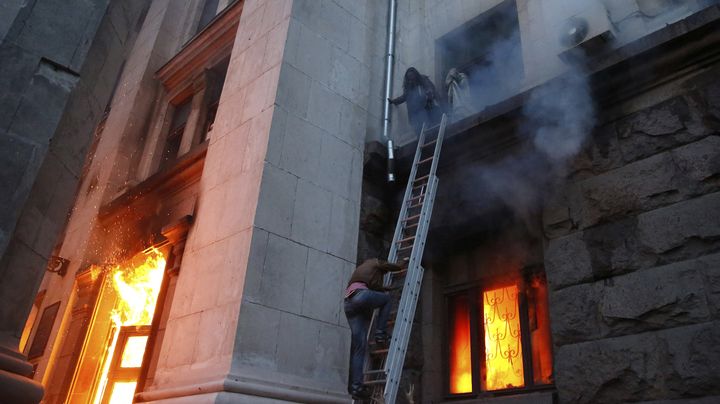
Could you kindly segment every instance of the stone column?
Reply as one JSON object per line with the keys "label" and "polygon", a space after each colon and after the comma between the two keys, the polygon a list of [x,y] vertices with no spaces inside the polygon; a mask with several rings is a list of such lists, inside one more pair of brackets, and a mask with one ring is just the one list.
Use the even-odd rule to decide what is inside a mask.
{"label": "stone column", "polygon": [[[65,221],[80,170],[82,156],[71,155],[89,143],[92,131],[83,131],[81,123],[65,122],[74,101],[84,106],[73,109],[84,118],[95,117],[93,108],[101,112],[104,103],[102,99],[109,96],[110,90],[104,81],[114,79],[120,63],[106,62],[111,51],[122,51],[121,47],[114,48],[94,46],[96,37],[112,35],[121,43],[127,39],[105,30],[109,25],[102,23],[110,2],[106,0],[31,0],[1,6],[6,16],[0,25],[0,86],[3,96],[0,106],[0,185],[0,272],[0,398],[3,402],[22,403],[37,403],[44,393],[40,384],[27,378],[32,371],[32,367],[19,352],[18,341],[56,238]],[[115,8],[132,18],[135,6],[123,4]],[[102,81],[105,89],[99,90],[94,86]],[[63,151],[56,145],[65,143]]]}

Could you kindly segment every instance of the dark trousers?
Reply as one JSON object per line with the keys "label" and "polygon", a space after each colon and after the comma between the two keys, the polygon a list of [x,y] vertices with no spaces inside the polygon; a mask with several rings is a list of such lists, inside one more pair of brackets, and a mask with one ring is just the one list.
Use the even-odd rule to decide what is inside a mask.
{"label": "dark trousers", "polygon": [[348,380],[348,391],[363,384],[363,368],[367,344],[367,337],[373,311],[376,307],[380,309],[377,319],[376,326],[376,333],[386,331],[387,323],[391,309],[390,296],[385,293],[367,289],[357,290],[354,295],[344,301],[344,309],[351,331],[351,339],[350,368]]}

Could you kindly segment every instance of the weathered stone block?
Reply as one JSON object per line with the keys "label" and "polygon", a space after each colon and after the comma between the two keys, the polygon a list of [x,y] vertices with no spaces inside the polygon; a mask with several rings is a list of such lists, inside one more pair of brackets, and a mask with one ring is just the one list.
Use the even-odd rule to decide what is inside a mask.
{"label": "weathered stone block", "polygon": [[[333,195],[329,192],[324,190],[313,183],[300,179],[298,183],[293,216],[292,231],[292,239],[321,251],[327,251],[331,248],[328,244],[328,238],[330,227],[330,218],[333,201]],[[343,227],[342,231],[348,230]]]}
{"label": "weathered stone block", "polygon": [[720,324],[713,322],[636,335],[562,346],[555,350],[556,385],[560,394],[560,401],[578,403],[619,402],[692,397],[720,394]]}
{"label": "weathered stone block", "polygon": [[689,189],[690,192],[697,193],[704,193],[716,190],[720,185],[720,136],[714,135],[688,145],[676,149],[671,152],[672,158],[674,162],[687,179],[684,183]]}
{"label": "weathered stone block", "polygon": [[317,364],[317,374],[323,379],[340,386],[344,385],[347,379],[348,357],[350,337],[349,332],[346,328],[327,324],[319,324],[319,329],[318,342],[315,348],[315,360]]}
{"label": "weathered stone block", "polygon": [[245,364],[267,369],[277,369],[276,354],[279,338],[280,324],[282,312],[265,306],[248,302],[245,302],[241,305],[236,340],[236,347],[234,354],[237,364]]}
{"label": "weathered stone block", "polygon": [[319,365],[315,358],[318,341],[320,323],[312,319],[289,313],[281,313],[279,336],[277,343],[277,367],[280,372],[285,373],[298,375],[315,373]]}
{"label": "weathered stone block", "polygon": [[273,113],[268,140],[267,148],[265,160],[276,166],[279,166],[280,162],[283,144],[286,131],[286,125],[288,117],[288,112],[284,109],[278,106],[273,109]]}
{"label": "weathered stone block", "polygon": [[311,249],[309,251],[302,303],[302,315],[329,323],[338,323],[338,308],[342,303],[342,296],[346,276],[345,271],[345,261],[326,253]]}
{"label": "weathered stone block", "polygon": [[26,14],[24,21],[16,21],[13,28],[9,31],[6,39],[11,40],[20,46],[40,55],[45,55],[66,66],[71,66],[74,70],[79,71],[91,44],[98,25],[107,7],[108,1],[96,1],[72,0],[67,2],[58,3],[54,2],[40,2],[34,5],[31,12]]}
{"label": "weathered stone block", "polygon": [[685,97],[678,96],[657,105],[630,115],[617,123],[620,147],[626,162],[634,161],[638,159],[694,140],[709,134],[708,128],[703,125],[698,111],[692,109]]}
{"label": "weathered stone block", "polygon": [[550,294],[550,304],[554,343],[562,345],[612,336],[624,335],[658,329],[709,321],[718,311],[720,295],[720,276],[714,273],[716,268],[720,267],[720,255],[715,254],[691,260],[617,276],[600,282],[570,286]]}
{"label": "weathered stone block", "polygon": [[270,233],[268,243],[260,289],[260,303],[275,308],[299,314],[302,306],[303,290],[308,253],[308,248],[285,238]]}
{"label": "weathered stone block", "polygon": [[612,329],[611,334],[617,335],[643,331],[648,329],[672,327],[677,325],[697,323],[708,320],[710,315],[705,294],[703,274],[699,271],[700,262],[693,260],[636,272],[614,278],[602,288],[602,300],[600,306],[600,312],[606,324]]}
{"label": "weathered stone block", "polygon": [[292,221],[293,209],[298,178],[297,177],[272,165],[266,163],[263,171],[263,175],[255,219],[255,225],[273,233],[287,237],[290,235]]}
{"label": "weathered stone block", "polygon": [[368,120],[368,112],[357,105],[347,100],[343,99],[342,104],[340,123],[339,130],[335,135],[342,140],[356,148],[362,149],[365,140],[366,124]]}
{"label": "weathered stone block", "polygon": [[342,105],[342,98],[338,95],[332,92],[326,87],[318,82],[314,81],[311,85],[307,117],[310,122],[324,129],[329,132],[334,134],[338,132],[340,120],[340,113]]}
{"label": "weathered stone block", "polygon": [[333,44],[344,50],[348,50],[348,44],[349,38],[347,34],[347,29],[350,23],[350,14],[345,10],[332,1],[326,0],[321,1],[311,0],[301,0],[293,2],[293,9],[292,14],[302,22],[307,25],[313,27],[319,34],[333,42]]}
{"label": "weathered stone block", "polygon": [[720,137],[709,136],[691,144],[632,163],[615,170],[609,171],[579,182],[578,186],[580,195],[579,204],[574,210],[579,214],[576,220],[583,229],[601,222],[628,215],[636,212],[647,211],[704,193],[715,191],[720,187]]}
{"label": "weathered stone block", "polygon": [[640,243],[651,252],[657,254],[681,252],[670,251],[684,246],[692,251],[694,243],[713,243],[720,234],[720,193],[717,192],[640,215],[637,222],[638,230],[637,236]]}
{"label": "weathered stone block", "polygon": [[564,237],[557,238],[550,241],[545,252],[545,268],[547,275],[548,281],[552,289],[559,289],[570,285],[593,280],[593,271],[590,253],[585,243],[581,232],[577,232]]}
{"label": "weathered stone block", "polygon": [[307,180],[315,181],[318,175],[320,164],[320,160],[316,157],[321,148],[323,138],[326,134],[320,129],[312,125],[306,121],[291,114],[288,116],[280,161],[280,167],[298,176]]}
{"label": "weathered stone block", "polygon": [[[329,81],[331,65],[332,45],[327,39],[320,36],[313,30],[314,26],[308,20],[298,24],[299,29],[297,41],[297,47],[294,51],[294,59],[287,59],[289,63],[296,67],[300,71],[309,76],[315,81],[328,85]],[[289,57],[293,56],[292,52]]]}
{"label": "weathered stone block", "polygon": [[37,156],[40,151],[37,145],[32,143],[21,137],[4,134],[0,134],[0,161],[3,161],[3,167],[0,177],[0,205],[4,207],[0,212],[0,226],[9,233],[14,229],[17,212],[12,208],[27,196],[32,185],[32,180],[24,177],[28,171],[34,172],[39,167],[40,162]]}
{"label": "weathered stone block", "polygon": [[328,232],[328,239],[326,247],[329,252],[350,262],[355,261],[357,250],[359,203],[334,195],[332,198],[332,208]]}
{"label": "weathered stone block", "polygon": [[321,186],[337,195],[347,199],[356,200],[359,196],[359,188],[353,189],[352,173],[353,165],[352,163],[354,158],[359,158],[360,152],[350,146],[346,143],[328,134],[324,133],[320,153],[320,167],[316,181]]}
{"label": "weathered stone block", "polygon": [[281,68],[279,80],[277,89],[277,93],[275,102],[288,111],[296,114],[301,117],[305,117],[307,113],[307,101],[309,97],[310,83],[310,78],[304,73],[284,62]]}
{"label": "weathered stone block", "polygon": [[618,169],[582,181],[579,185],[579,191],[582,195],[581,216],[578,220],[582,229],[591,226],[601,221],[611,220],[616,217],[626,215],[634,212],[653,209],[658,206],[675,202],[681,198],[678,171],[669,154],[664,153],[630,164]]}
{"label": "weathered stone block", "polygon": [[583,284],[570,287],[551,293],[549,300],[551,324],[552,328],[553,342],[559,346],[575,342],[584,341],[597,338],[608,333],[607,327],[603,323],[598,308],[602,298],[602,287],[595,284]]}

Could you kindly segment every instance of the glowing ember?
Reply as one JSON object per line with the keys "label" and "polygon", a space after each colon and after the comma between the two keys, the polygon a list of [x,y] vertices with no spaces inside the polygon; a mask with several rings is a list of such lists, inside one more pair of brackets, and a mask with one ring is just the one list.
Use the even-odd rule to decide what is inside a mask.
{"label": "glowing ember", "polygon": [[483,292],[485,353],[485,367],[486,371],[485,386],[487,390],[494,390],[524,386],[521,335],[518,305],[518,287],[515,285]]}
{"label": "glowing ember", "polygon": [[470,321],[470,313],[468,300],[466,295],[461,295],[453,298],[453,308],[452,314],[453,318],[452,339],[450,346],[450,393],[455,394],[472,392],[471,344]]}

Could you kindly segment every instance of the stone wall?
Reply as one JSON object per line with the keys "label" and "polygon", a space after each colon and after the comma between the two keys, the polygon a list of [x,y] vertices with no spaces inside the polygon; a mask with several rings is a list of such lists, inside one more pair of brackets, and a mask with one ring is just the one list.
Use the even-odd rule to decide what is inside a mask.
{"label": "stone wall", "polygon": [[[307,401],[344,400],[349,348],[349,329],[341,308],[343,287],[355,265],[365,132],[368,124],[371,87],[381,88],[380,79],[371,79],[371,67],[381,62],[382,42],[375,41],[385,8],[369,2],[322,0],[294,0],[287,11],[286,42],[267,42],[279,52],[277,92],[273,94],[266,154],[261,156],[262,170],[256,213],[248,235],[251,242],[239,315],[232,370],[233,374],[251,383],[262,383],[262,379],[273,380],[275,392],[265,392],[272,397]],[[263,44],[254,45],[251,39],[245,52],[250,58]],[[276,2],[263,2],[266,15]]]}
{"label": "stone wall", "polygon": [[550,304],[555,349],[556,381],[562,402],[596,402],[643,401],[711,396],[720,394],[720,245],[720,87],[714,79],[720,71],[718,65],[694,77],[679,80],[653,95],[655,102],[631,100],[618,107],[627,113],[599,126],[585,154],[576,160],[569,180],[557,199],[548,202],[545,212],[545,232],[549,239],[545,253],[546,270],[552,289]]}

